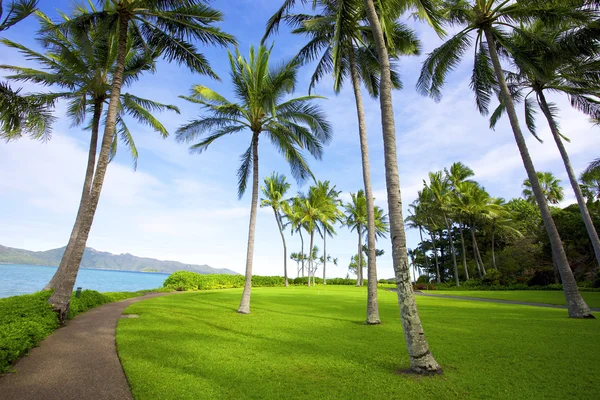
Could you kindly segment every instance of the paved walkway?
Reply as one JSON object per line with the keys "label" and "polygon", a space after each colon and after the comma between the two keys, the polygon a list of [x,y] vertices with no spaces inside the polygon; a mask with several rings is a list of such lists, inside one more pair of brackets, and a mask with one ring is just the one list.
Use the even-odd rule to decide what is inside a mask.
{"label": "paved walkway", "polygon": [[[567,305],[557,305],[541,303],[527,302],[497,299],[481,298],[476,297],[462,296],[441,294],[425,293],[417,291],[415,294],[420,296],[433,297],[454,299],[474,301],[490,302],[495,303],[511,304],[531,306],[552,308],[567,309]],[[600,308],[590,308],[591,311],[596,312],[600,312]]]}
{"label": "paved walkway", "polygon": [[19,360],[14,368],[15,372],[0,376],[0,399],[21,400],[73,400],[77,399],[112,400],[125,400],[132,399],[128,383],[117,355],[115,339],[116,327],[123,310],[131,304],[146,299],[169,294],[171,293],[155,293],[101,306],[84,313],[69,321],[65,327],[59,329],[42,341],[40,346],[31,350],[30,355]]}

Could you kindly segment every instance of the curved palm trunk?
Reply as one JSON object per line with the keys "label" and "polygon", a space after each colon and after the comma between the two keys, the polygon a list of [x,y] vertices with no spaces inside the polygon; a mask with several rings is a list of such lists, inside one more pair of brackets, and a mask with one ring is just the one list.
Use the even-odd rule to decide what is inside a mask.
{"label": "curved palm trunk", "polygon": [[250,218],[249,227],[247,251],[246,269],[245,274],[245,282],[240,305],[237,312],[243,314],[250,314],[250,302],[252,282],[253,255],[255,235],[256,213],[258,201],[259,179],[259,163],[258,150],[259,132],[254,132],[252,141],[253,161],[253,181]]}
{"label": "curved palm trunk", "polygon": [[544,95],[542,91],[537,91],[540,106],[549,124],[552,134],[560,153],[572,187],[575,194],[582,217],[591,242],[593,247],[596,259],[596,268],[600,267],[600,240],[590,215],[584,198],[576,176],[573,170],[568,154],[560,136],[559,130],[550,110]]}
{"label": "curved palm trunk", "polygon": [[[428,270],[430,266],[429,261],[429,260],[425,251],[424,250],[425,262],[426,267]],[[419,226],[419,232],[420,236],[421,244],[423,243],[423,239],[422,230],[421,226]]]}
{"label": "curved palm trunk", "polygon": [[370,166],[366,125],[359,78],[354,55],[354,50],[352,47],[349,52],[350,70],[357,112],[359,135],[362,163],[363,179],[365,191],[367,218],[367,277],[368,281],[367,308],[367,324],[380,324],[378,308],[377,285],[376,252],[375,223],[373,194],[372,190],[370,174]]}
{"label": "curved palm trunk", "polygon": [[553,255],[559,270],[568,307],[569,317],[574,318],[595,318],[579,292],[575,279],[569,265],[560,237],[553,220],[539,183],[533,163],[531,159],[522,133],[519,124],[513,101],[508,89],[490,28],[484,30],[496,76],[515,138],[518,147],[542,217],[551,244]]}
{"label": "curved palm trunk", "polygon": [[357,281],[356,286],[363,286],[362,277],[363,270],[362,265],[362,227],[359,225],[357,230],[358,234],[358,243],[357,264]]}
{"label": "curved palm trunk", "polygon": [[479,261],[478,254],[478,249],[475,235],[474,230],[475,232],[475,226],[473,222],[471,222],[471,227],[470,227],[472,239],[473,256],[476,263],[478,274],[480,279],[482,279],[484,275],[482,272],[482,266]]}
{"label": "curved palm trunk", "polygon": [[463,225],[461,220],[459,220],[459,230],[461,239],[462,255],[462,261],[466,280],[470,280],[467,266],[466,255],[466,251],[464,238],[463,231]]}
{"label": "curved palm trunk", "polygon": [[305,262],[303,248],[304,250],[304,243],[303,239],[302,230],[303,229],[299,228],[299,232],[301,240],[301,255],[300,253],[301,259],[301,269],[302,277],[304,277],[305,271]]}
{"label": "curved palm trunk", "polygon": [[448,232],[448,235],[450,243],[450,248],[452,257],[453,265],[453,269],[455,278],[456,286],[460,286],[460,280],[459,282],[457,263],[456,258],[456,254],[454,244],[453,237],[450,225],[448,219],[444,213],[444,217]]}
{"label": "curved palm trunk", "polygon": [[493,268],[497,270],[496,260],[495,255],[495,227],[496,226],[492,225],[492,235],[491,240],[492,260],[492,264]]}
{"label": "curved palm trunk", "polygon": [[68,244],[62,258],[65,262],[61,260],[61,264],[44,290],[50,290],[56,288],[56,283],[62,280],[65,273],[69,268],[69,260],[73,251],[74,244],[76,243],[81,226],[84,213],[89,202],[89,198],[94,175],[100,121],[103,107],[103,99],[97,99],[94,104],[94,110],[92,120],[92,130],[88,155],[87,165],[83,188],[78,211]]}
{"label": "curved palm trunk", "polygon": [[325,226],[323,230],[324,233],[323,238],[324,242],[323,259],[323,284],[325,285],[327,284],[326,279],[326,265],[327,259],[326,244],[326,240],[327,234],[325,228]]}
{"label": "curved palm trunk", "polygon": [[437,283],[441,283],[441,277],[440,273],[438,256],[437,251],[437,247],[435,239],[435,234],[431,230],[430,234],[432,241],[434,256],[436,271],[436,281]]}
{"label": "curved palm trunk", "polygon": [[389,57],[373,0],[364,0],[368,18],[373,32],[381,68],[380,91],[381,116],[383,132],[386,179],[389,213],[389,222],[391,233],[393,266],[395,271],[401,319],[412,371],[416,373],[441,373],[442,369],[434,358],[429,349],[417,309],[415,298],[410,280],[402,207],[401,190],[398,170],[396,144],[396,135],[391,92],[392,88]]}
{"label": "curved palm trunk", "polygon": [[314,233],[314,228],[310,233],[310,242],[308,266],[308,285],[310,288],[311,284],[311,277],[313,266],[313,250],[312,252],[313,247]]}
{"label": "curved palm trunk", "polygon": [[79,231],[73,243],[66,245],[71,252],[69,257],[63,257],[61,264],[65,273],[55,282],[55,291],[48,300],[58,314],[60,321],[64,322],[68,313],[73,288],[97,207],[109,160],[110,150],[115,130],[116,120],[120,99],[120,94],[122,85],[126,51],[129,17],[121,16],[119,20],[119,33],[116,65],[101,148],[90,193],[89,202],[81,217]]}
{"label": "curved palm trunk", "polygon": [[281,221],[281,218],[278,212],[274,207],[273,209],[278,226],[279,231],[282,239],[284,256],[284,283],[285,287],[288,287],[287,260],[287,249],[285,237]]}
{"label": "curved palm trunk", "polygon": [[478,260],[478,262],[482,271],[482,273],[485,277],[486,273],[486,271],[481,255],[476,238],[475,234],[473,232],[474,243],[475,253]]}

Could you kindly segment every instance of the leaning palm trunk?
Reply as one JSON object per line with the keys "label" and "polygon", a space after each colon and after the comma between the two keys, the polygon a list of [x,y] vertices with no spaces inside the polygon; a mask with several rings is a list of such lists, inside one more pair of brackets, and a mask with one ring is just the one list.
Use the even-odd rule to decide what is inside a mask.
{"label": "leaning palm trunk", "polygon": [[438,256],[437,251],[437,247],[435,239],[435,234],[431,230],[430,234],[432,241],[436,271],[436,281],[438,284],[441,283],[441,277],[440,273]]}
{"label": "leaning palm trunk", "polygon": [[277,222],[280,234],[282,239],[283,247],[284,259],[283,257],[284,263],[284,283],[285,287],[288,287],[287,261],[287,250],[285,237],[281,221],[281,217],[276,209],[274,208],[275,217]]}
{"label": "leaning palm trunk", "polygon": [[72,230],[71,235],[60,265],[50,282],[46,286],[43,290],[48,290],[55,289],[56,283],[62,280],[62,277],[71,265],[69,262],[74,246],[77,241],[84,213],[89,202],[89,198],[93,180],[96,161],[96,156],[98,140],[99,127],[102,111],[103,103],[103,99],[97,99],[94,103],[94,110],[92,120],[92,130],[88,155],[88,159],[85,178],[79,207],[74,226]]}
{"label": "leaning palm trunk", "polygon": [[539,102],[542,110],[547,119],[554,139],[556,143],[562,158],[572,187],[575,194],[582,217],[595,253],[597,269],[600,265],[600,240],[590,215],[584,198],[576,176],[571,165],[569,157],[560,136],[557,125],[553,117],[544,95],[542,91],[537,91]]}
{"label": "leaning palm trunk", "polygon": [[368,17],[375,41],[381,68],[380,89],[380,100],[384,147],[386,181],[389,212],[389,222],[391,235],[393,264],[395,272],[401,319],[412,371],[416,373],[440,373],[442,369],[430,352],[423,330],[410,280],[402,207],[401,190],[399,178],[396,145],[396,135],[391,93],[392,85],[390,73],[390,62],[383,34],[376,11],[373,0],[364,0]]}
{"label": "leaning palm trunk", "polygon": [[253,182],[251,206],[247,251],[247,255],[245,277],[245,282],[241,301],[237,312],[243,314],[250,314],[250,301],[252,281],[253,256],[255,235],[256,213],[258,201],[259,179],[259,173],[258,169],[259,165],[258,148],[259,132],[254,132],[252,141],[253,163]]}
{"label": "leaning palm trunk", "polygon": [[61,264],[64,271],[60,279],[55,281],[54,286],[55,290],[48,302],[53,305],[54,310],[58,313],[60,321],[64,321],[68,313],[72,291],[76,278],[97,207],[109,160],[110,151],[115,131],[116,121],[120,100],[120,93],[122,85],[127,43],[127,33],[129,21],[128,17],[122,16],[119,21],[119,33],[116,65],[101,148],[90,193],[89,202],[81,216],[77,233],[74,242],[68,244],[67,248],[71,245],[71,249],[67,249],[65,253],[68,257],[63,257]]}
{"label": "leaning palm trunk", "polygon": [[462,258],[463,266],[465,274],[465,279],[469,281],[469,275],[467,266],[466,255],[466,251],[464,238],[463,231],[463,225],[461,220],[459,220],[459,229],[461,240],[462,254]]}
{"label": "leaning palm trunk", "polygon": [[362,278],[363,269],[362,266],[362,227],[359,225],[357,230],[358,234],[358,245],[357,266],[357,281],[356,286],[362,286],[363,283]]}
{"label": "leaning palm trunk", "polygon": [[362,162],[363,179],[365,191],[367,218],[367,277],[368,281],[367,308],[367,324],[380,324],[378,308],[377,285],[376,254],[375,221],[373,195],[370,174],[370,166],[366,125],[358,72],[354,55],[354,50],[352,47],[349,51],[350,71],[356,104]]}
{"label": "leaning palm trunk", "polygon": [[[428,271],[430,266],[428,257],[425,251],[424,250],[425,264]],[[421,226],[419,226],[419,231],[421,243],[423,243],[423,239],[422,230]]]}
{"label": "leaning palm trunk", "polygon": [[495,227],[496,226],[492,225],[491,243],[492,259],[492,264],[493,268],[497,270],[496,260],[495,255]]}
{"label": "leaning palm trunk", "polygon": [[483,275],[486,275],[486,271],[485,266],[483,262],[476,238],[475,234],[473,232],[474,243],[474,247],[476,256],[481,269]]}
{"label": "leaning palm trunk", "polygon": [[533,163],[531,159],[522,133],[519,124],[513,101],[506,82],[491,30],[489,27],[484,30],[496,76],[500,89],[501,96],[506,108],[514,135],[534,194],[551,244],[553,256],[557,264],[561,277],[568,308],[570,318],[595,318],[578,290],[575,279],[569,265],[560,237],[553,220],[539,183]]}
{"label": "leaning palm trunk", "polygon": [[478,274],[480,279],[482,279],[484,274],[482,272],[482,266],[480,263],[478,256],[478,249],[475,235],[474,230],[475,232],[475,227],[473,223],[471,223],[471,226],[470,231],[471,229],[472,243],[473,253],[474,259],[476,263],[477,269]]}
{"label": "leaning palm trunk", "polygon": [[456,258],[456,254],[454,244],[453,237],[450,225],[448,219],[444,213],[444,217],[448,232],[448,235],[450,243],[450,248],[452,257],[453,265],[453,269],[455,278],[456,286],[460,286],[460,280],[459,282],[457,263]]}

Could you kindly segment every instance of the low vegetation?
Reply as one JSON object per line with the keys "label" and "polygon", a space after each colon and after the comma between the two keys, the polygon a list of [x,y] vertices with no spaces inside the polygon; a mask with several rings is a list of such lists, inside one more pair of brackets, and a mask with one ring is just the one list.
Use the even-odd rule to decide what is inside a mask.
{"label": "low vegetation", "polygon": [[[494,291],[484,290],[471,290],[467,291],[451,290],[438,290],[430,292],[436,294],[445,294],[454,296],[458,296],[478,298],[506,300],[522,302],[540,303],[558,305],[566,305],[565,297],[562,291],[530,290],[526,291],[518,290],[498,290]],[[582,291],[582,295],[588,305],[595,308],[600,308],[600,293],[596,292],[594,293]]]}
{"label": "low vegetation", "polygon": [[590,399],[597,397],[597,375],[593,365],[600,365],[600,342],[594,339],[600,327],[599,320],[576,320],[567,318],[567,310],[425,297],[416,297],[427,337],[436,358],[444,367],[444,375],[425,379],[403,374],[410,364],[404,348],[396,294],[390,291],[379,291],[381,326],[368,326],[364,323],[366,287],[328,286],[253,289],[253,314],[241,316],[235,313],[242,289],[206,291],[157,298],[131,305],[125,312],[139,314],[139,319],[121,319],[117,329],[117,342],[119,353],[135,399],[284,398],[288,399],[409,398],[413,399],[500,398],[567,398]]}
{"label": "low vegetation", "polygon": [[[0,299],[0,373],[6,372],[14,362],[27,353],[31,348],[35,347],[46,337],[56,330],[60,325],[57,314],[52,310],[52,306],[46,302],[52,293],[48,291],[40,292],[29,295],[16,296]],[[68,317],[70,319],[90,309],[104,304],[142,295],[150,291],[128,292],[113,292],[101,293],[91,290],[83,290],[79,297],[72,295]]]}

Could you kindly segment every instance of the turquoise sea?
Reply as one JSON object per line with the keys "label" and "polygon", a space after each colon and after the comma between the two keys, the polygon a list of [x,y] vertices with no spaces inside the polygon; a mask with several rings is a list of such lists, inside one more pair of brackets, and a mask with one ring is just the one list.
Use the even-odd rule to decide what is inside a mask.
{"label": "turquoise sea", "polygon": [[[125,291],[134,291],[162,287],[164,280],[170,275],[161,273],[153,273],[89,269],[81,269],[78,274],[75,288],[90,289],[102,292]],[[56,267],[30,265],[0,264],[0,298],[31,293],[41,290],[49,281],[57,269]]]}

